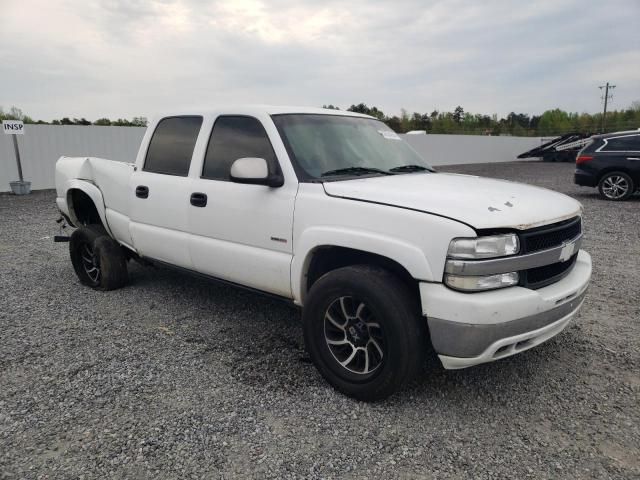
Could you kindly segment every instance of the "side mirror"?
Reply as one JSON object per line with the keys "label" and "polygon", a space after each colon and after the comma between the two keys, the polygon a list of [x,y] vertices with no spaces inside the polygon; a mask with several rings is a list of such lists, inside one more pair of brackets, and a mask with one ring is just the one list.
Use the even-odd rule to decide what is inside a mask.
{"label": "side mirror", "polygon": [[231,181],[238,183],[264,185],[272,187],[279,187],[284,184],[284,180],[281,174],[269,174],[269,168],[266,160],[262,158],[248,157],[235,160],[231,166],[230,175]]}

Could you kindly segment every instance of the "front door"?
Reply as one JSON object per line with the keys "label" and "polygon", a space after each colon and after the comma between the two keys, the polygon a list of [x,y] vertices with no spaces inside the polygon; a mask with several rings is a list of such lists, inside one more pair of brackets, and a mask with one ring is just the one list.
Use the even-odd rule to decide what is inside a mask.
{"label": "front door", "polygon": [[261,122],[254,117],[224,115],[216,119],[207,147],[202,169],[193,180],[192,194],[196,194],[198,201],[191,205],[188,212],[189,230],[191,234],[189,246],[195,269],[203,273],[282,296],[291,297],[290,268],[292,257],[292,236],[293,214],[297,184],[290,181],[277,188],[259,185],[232,183],[229,176],[231,165],[237,158],[256,157],[267,159],[270,171],[277,171],[280,167],[268,136]]}

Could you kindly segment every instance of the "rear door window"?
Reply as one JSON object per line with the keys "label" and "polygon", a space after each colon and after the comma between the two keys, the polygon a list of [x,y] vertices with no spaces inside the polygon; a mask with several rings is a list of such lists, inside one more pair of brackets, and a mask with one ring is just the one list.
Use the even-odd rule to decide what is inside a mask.
{"label": "rear door window", "polygon": [[164,117],[158,124],[151,139],[146,156],[143,171],[178,176],[187,176],[195,145],[203,119],[199,116]]}
{"label": "rear door window", "polygon": [[617,137],[607,139],[606,142],[607,142],[602,151],[640,151],[640,135],[631,135],[627,136]]}

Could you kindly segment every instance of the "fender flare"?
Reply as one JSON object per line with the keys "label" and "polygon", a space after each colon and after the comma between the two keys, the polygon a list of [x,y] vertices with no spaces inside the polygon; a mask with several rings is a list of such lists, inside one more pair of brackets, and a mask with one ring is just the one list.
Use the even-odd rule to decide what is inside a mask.
{"label": "fender flare", "polygon": [[71,190],[79,190],[89,196],[93,202],[100,217],[102,224],[109,234],[111,236],[113,236],[108,224],[106,216],[106,210],[102,193],[96,185],[89,181],[78,179],[70,179],[65,186],[65,200],[66,200],[70,218],[75,225],[78,226],[78,221],[75,214],[71,200]]}
{"label": "fender flare", "polygon": [[305,278],[315,251],[321,247],[340,247],[358,250],[385,257],[399,264],[416,280],[433,281],[433,275],[431,267],[422,249],[401,239],[372,232],[325,226],[308,228],[301,235],[296,243],[296,252],[292,260],[291,269],[291,286],[295,303],[302,304],[306,293]]}

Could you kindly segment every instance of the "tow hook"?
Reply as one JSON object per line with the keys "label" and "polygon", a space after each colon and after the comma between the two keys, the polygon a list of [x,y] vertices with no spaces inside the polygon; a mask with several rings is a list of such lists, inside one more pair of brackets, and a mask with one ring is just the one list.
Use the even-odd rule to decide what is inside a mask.
{"label": "tow hook", "polygon": [[60,216],[56,221],[60,226],[60,234],[54,236],[53,238],[54,242],[69,242],[70,240],[70,236],[66,235],[65,229],[67,228],[66,219],[62,216]]}

